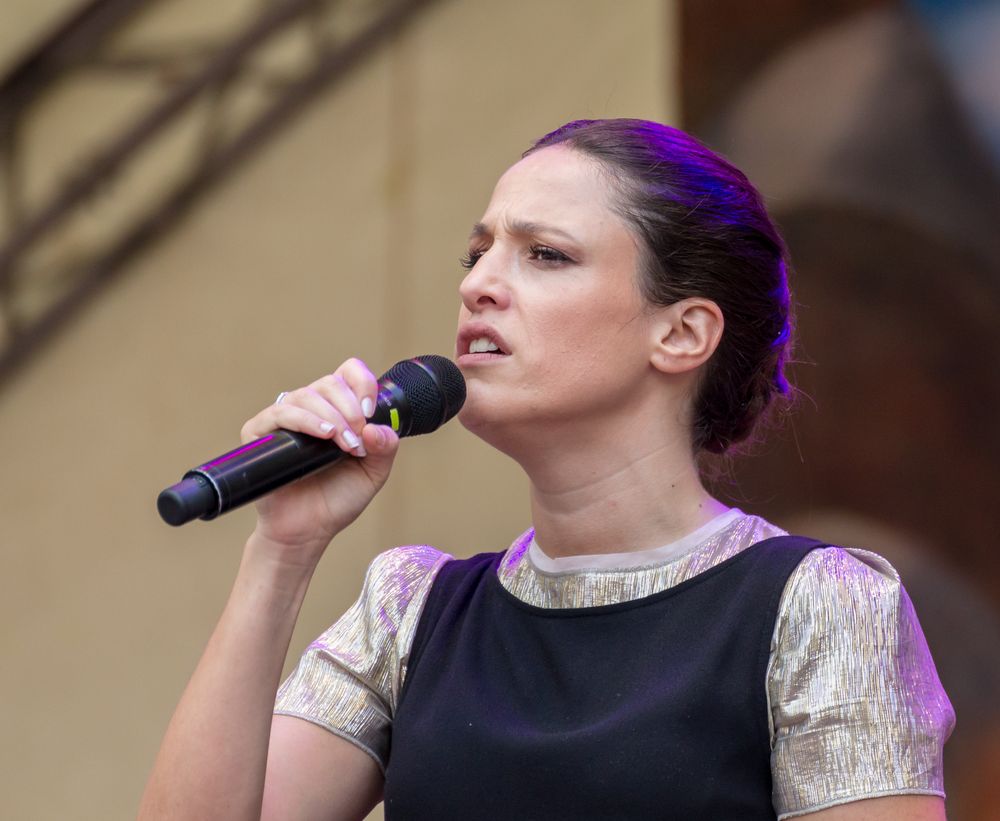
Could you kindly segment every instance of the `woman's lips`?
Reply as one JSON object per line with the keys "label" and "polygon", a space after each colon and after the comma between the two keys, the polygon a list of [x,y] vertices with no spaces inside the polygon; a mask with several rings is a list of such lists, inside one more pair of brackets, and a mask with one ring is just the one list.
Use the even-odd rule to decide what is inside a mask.
{"label": "woman's lips", "polygon": [[501,358],[510,355],[510,348],[499,333],[491,326],[478,322],[472,322],[461,327],[456,344],[456,351],[460,360],[466,357],[481,359]]}
{"label": "woman's lips", "polygon": [[504,359],[509,358],[510,354],[505,354],[501,352],[479,352],[475,353],[468,353],[460,355],[457,359],[458,364],[463,364],[478,363]]}

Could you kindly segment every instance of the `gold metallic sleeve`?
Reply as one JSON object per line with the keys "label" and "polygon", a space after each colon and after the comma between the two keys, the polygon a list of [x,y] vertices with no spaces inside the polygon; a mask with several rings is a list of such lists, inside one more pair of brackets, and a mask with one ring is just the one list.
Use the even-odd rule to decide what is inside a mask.
{"label": "gold metallic sleeve", "polygon": [[943,795],[942,748],[954,725],[955,714],[939,680],[915,612],[895,570],[884,559],[868,551],[825,548],[808,554],[786,585],[775,630],[768,681],[773,729],[772,769],[775,808],[782,819],[865,798],[902,794]]}
{"label": "gold metallic sleeve", "polygon": [[384,771],[387,761],[392,718],[405,670],[406,661],[422,607],[438,570],[451,557],[427,546],[407,546],[388,551],[375,558],[369,567],[360,597],[342,617],[310,645],[301,658],[297,668],[281,686],[277,694],[275,713],[294,716],[317,724],[357,745],[371,756]]}

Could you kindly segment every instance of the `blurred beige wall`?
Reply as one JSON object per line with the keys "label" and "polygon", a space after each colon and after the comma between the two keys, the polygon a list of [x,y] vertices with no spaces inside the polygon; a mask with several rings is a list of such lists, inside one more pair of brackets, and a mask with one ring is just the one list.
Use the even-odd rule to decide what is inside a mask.
{"label": "blurred beige wall", "polygon": [[[244,509],[215,522],[170,529],[155,515],[154,496],[189,467],[235,445],[241,423],[280,391],[309,381],[355,354],[379,371],[406,355],[452,352],[464,239],[484,208],[497,175],[537,136],[573,117],[634,116],[673,121],[676,116],[674,3],[662,0],[509,0],[443,0],[309,111],[92,305],[0,394],[2,556],[0,574],[3,687],[0,817],[7,819],[112,819],[132,817],[164,727],[222,606],[254,514]],[[428,542],[457,555],[504,547],[529,523],[522,480],[514,467],[454,423],[433,436],[406,441],[391,483],[357,524],[333,545],[317,573],[293,641],[289,662],[355,597],[365,566],[378,551],[403,542]]]}
{"label": "blurred beige wall", "polygon": [[19,59],[54,26],[77,7],[77,0],[5,0],[0,6],[0,69],[5,69]]}

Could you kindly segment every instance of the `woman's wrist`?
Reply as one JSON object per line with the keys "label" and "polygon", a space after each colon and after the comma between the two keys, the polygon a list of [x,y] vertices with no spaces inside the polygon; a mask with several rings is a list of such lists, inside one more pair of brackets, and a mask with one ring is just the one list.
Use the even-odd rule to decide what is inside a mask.
{"label": "woman's wrist", "polygon": [[247,540],[240,567],[239,576],[254,580],[253,585],[259,592],[265,589],[297,598],[303,597],[328,541],[291,545],[279,543],[256,529]]}

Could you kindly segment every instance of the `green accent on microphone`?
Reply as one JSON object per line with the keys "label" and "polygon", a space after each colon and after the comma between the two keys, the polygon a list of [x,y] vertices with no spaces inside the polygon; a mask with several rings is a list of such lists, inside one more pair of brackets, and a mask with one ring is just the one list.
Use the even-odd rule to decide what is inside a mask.
{"label": "green accent on microphone", "polygon": [[398,410],[394,407],[390,409],[390,423],[392,428],[394,432],[399,432],[399,422],[400,422]]}

